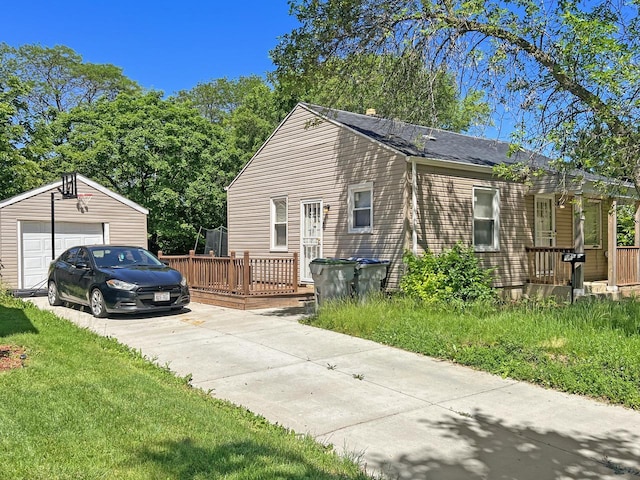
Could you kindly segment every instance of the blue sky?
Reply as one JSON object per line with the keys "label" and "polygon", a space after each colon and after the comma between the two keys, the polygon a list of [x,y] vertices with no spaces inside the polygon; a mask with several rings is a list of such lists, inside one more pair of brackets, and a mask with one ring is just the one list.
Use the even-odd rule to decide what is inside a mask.
{"label": "blue sky", "polygon": [[[125,75],[146,88],[161,90],[167,95],[191,88],[202,82],[224,77],[231,79],[254,74],[263,76],[274,68],[268,52],[277,45],[279,37],[289,32],[297,26],[297,21],[289,15],[288,0],[154,0],[22,0],[8,0],[3,2],[0,41],[15,47],[24,44],[39,44],[43,46],[65,45],[80,54],[86,62],[112,64],[122,68]],[[497,117],[496,126],[475,128],[470,133],[491,138],[507,139],[512,129],[511,121]]]}
{"label": "blue sky", "polygon": [[295,19],[289,16],[287,0],[214,0],[206,1],[128,0],[26,0],[3,2],[0,41],[13,46],[38,43],[44,46],[65,45],[79,53],[86,62],[112,64],[123,68],[125,75],[145,87],[161,90],[168,94],[193,87],[198,83],[221,77],[234,78],[253,74],[262,75],[274,68],[267,53],[278,43],[278,37],[291,31],[296,25]]}

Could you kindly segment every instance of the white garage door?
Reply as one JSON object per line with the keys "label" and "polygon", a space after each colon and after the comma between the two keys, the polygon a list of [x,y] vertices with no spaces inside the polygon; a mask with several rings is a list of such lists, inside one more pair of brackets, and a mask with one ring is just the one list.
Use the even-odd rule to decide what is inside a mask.
{"label": "white garage door", "polygon": [[[51,258],[51,231],[50,222],[40,222],[22,221],[21,225],[22,235],[21,250],[22,262],[21,288],[46,288],[45,283]],[[55,243],[55,251],[56,257],[68,248],[78,245],[104,244],[104,233],[102,224],[89,224],[56,222]]]}

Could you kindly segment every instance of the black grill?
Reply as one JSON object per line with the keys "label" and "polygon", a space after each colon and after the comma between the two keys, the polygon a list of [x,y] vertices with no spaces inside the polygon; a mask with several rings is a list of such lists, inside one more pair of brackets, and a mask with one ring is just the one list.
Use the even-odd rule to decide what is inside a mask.
{"label": "black grill", "polygon": [[181,290],[180,285],[167,285],[163,286],[145,287],[140,287],[135,291],[138,293],[142,293],[165,292],[180,292]]}

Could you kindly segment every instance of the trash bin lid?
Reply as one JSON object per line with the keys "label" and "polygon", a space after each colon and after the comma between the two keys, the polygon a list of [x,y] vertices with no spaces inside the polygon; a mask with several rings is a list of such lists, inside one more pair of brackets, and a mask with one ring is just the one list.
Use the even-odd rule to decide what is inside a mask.
{"label": "trash bin lid", "polygon": [[351,257],[347,260],[358,262],[356,263],[363,264],[386,264],[390,263],[389,260],[383,260],[372,258],[355,257]]}
{"label": "trash bin lid", "polygon": [[355,265],[357,262],[354,260],[349,259],[333,258],[316,258],[310,262],[311,264],[332,265]]}

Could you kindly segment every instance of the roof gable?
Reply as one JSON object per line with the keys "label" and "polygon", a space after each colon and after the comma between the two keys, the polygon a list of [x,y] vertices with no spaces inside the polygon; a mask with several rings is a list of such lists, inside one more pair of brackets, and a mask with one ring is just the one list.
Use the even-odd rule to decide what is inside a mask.
{"label": "roof gable", "polygon": [[227,190],[233,186],[237,180],[294,113],[301,108],[314,115],[341,128],[345,128],[356,134],[409,158],[421,158],[429,162],[442,162],[442,165],[470,171],[477,170],[490,170],[495,166],[501,164],[514,164],[520,162],[531,162],[535,165],[545,168],[549,166],[550,158],[523,150],[512,152],[510,144],[506,142],[481,138],[374,116],[354,113],[306,103],[300,102],[288,114],[226,188]]}
{"label": "roof gable", "polygon": [[302,104],[299,103],[291,110],[274,130],[247,163],[243,167],[225,189],[225,190],[229,190],[237,180],[252,163],[269,142],[278,132],[287,121]]}
{"label": "roof gable", "polygon": [[[149,215],[149,210],[111,190],[98,183],[93,181],[77,173],[77,181],[81,182],[122,203],[145,215]],[[48,191],[54,188],[61,187],[62,183],[62,179],[57,181],[23,193],[0,202],[0,209]]]}

